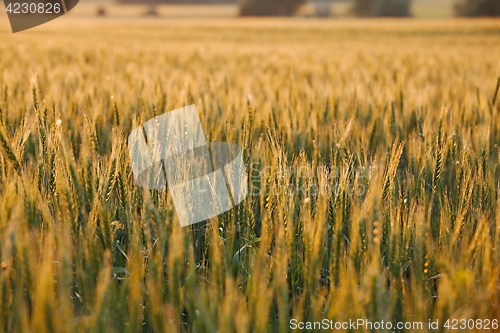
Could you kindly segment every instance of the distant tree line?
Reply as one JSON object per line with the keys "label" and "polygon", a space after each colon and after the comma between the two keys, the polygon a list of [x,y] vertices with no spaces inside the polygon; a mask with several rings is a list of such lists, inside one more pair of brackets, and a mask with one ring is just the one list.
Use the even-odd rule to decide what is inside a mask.
{"label": "distant tree line", "polygon": [[[354,0],[353,12],[359,17],[406,17],[411,16],[411,4],[412,0]],[[500,0],[458,0],[455,5],[455,14],[458,16],[467,16],[471,17],[486,16],[500,16]]]}
{"label": "distant tree line", "polygon": [[500,0],[462,0],[455,5],[455,12],[457,16],[474,17],[483,16],[489,16],[491,17],[496,16],[500,16]]}
{"label": "distant tree line", "polygon": [[411,0],[355,0],[353,9],[355,14],[359,17],[369,17],[373,16],[384,17],[406,17],[411,16],[410,9],[411,4]]}
{"label": "distant tree line", "polygon": [[[354,0],[354,13],[360,17],[380,16],[397,17],[405,17],[410,16],[410,10],[411,0]],[[240,12],[242,16],[250,15],[251,16],[281,16],[294,14],[299,7],[306,2],[303,0],[243,0],[241,3]]]}
{"label": "distant tree line", "polygon": [[[410,16],[410,10],[411,0],[354,0],[353,12],[360,17],[382,16],[391,17],[405,17]],[[299,7],[305,3],[305,0],[241,0],[240,13],[243,16],[282,16],[293,15]]]}
{"label": "distant tree line", "polygon": [[[354,3],[353,8],[354,14],[360,17],[407,17],[411,16],[411,8],[412,0],[353,0]],[[305,3],[305,0],[242,0],[240,8],[241,15],[264,16],[274,16],[293,15],[300,6]],[[455,7],[455,14],[458,16],[500,16],[500,0],[457,0]]]}
{"label": "distant tree line", "polygon": [[[159,3],[204,3],[208,4],[225,3],[240,3],[240,16],[290,16],[295,14],[298,8],[306,2],[306,0],[117,0],[123,3],[148,3],[152,4]],[[411,8],[412,0],[353,0],[353,13],[359,17],[407,17],[411,16]],[[457,0],[454,9],[457,16],[473,17],[480,16],[500,16],[500,0]]]}
{"label": "distant tree line", "polygon": [[299,7],[305,3],[305,0],[242,0],[240,8],[240,16],[289,16],[294,14]]}

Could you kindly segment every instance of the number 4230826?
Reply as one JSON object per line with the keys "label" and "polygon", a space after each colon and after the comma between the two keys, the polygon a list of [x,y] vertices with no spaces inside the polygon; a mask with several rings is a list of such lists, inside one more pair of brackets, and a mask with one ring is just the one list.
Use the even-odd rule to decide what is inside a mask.
{"label": "number 4230826", "polygon": [[62,8],[60,3],[54,3],[56,4],[48,3],[9,3],[5,11],[10,14],[57,14],[61,13]]}

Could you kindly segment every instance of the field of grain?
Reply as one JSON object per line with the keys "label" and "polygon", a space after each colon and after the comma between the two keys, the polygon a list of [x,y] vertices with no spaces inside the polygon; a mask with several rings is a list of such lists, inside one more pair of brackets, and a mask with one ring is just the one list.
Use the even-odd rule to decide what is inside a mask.
{"label": "field of grain", "polygon": [[[256,20],[59,20],[25,33],[11,34],[2,20],[0,38],[0,332],[290,332],[290,320],[317,321],[327,318],[336,322],[362,319],[390,322],[424,322],[423,329],[409,329],[404,332],[429,332],[427,321],[439,319],[441,332],[447,319],[496,320],[500,315],[500,158],[500,22],[464,20]],[[152,117],[189,104],[196,104],[208,141],[232,141],[242,147],[249,177],[249,196],[239,207],[207,222],[181,229],[168,191],[144,191],[134,184],[126,142],[129,131]]]}

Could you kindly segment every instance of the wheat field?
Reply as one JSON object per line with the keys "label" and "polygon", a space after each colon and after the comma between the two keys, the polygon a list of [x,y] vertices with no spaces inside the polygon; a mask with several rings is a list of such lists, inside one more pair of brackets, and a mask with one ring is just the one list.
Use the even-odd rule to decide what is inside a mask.
{"label": "wheat field", "polygon": [[[500,22],[491,20],[255,20],[79,20],[58,22],[14,36],[5,29],[0,32],[0,332],[290,332],[290,320],[341,322],[360,319],[390,322],[424,322],[439,320],[440,328],[407,329],[403,332],[445,332],[444,323],[449,319],[491,320],[500,318],[500,155]],[[231,141],[242,147],[248,175],[249,196],[240,206],[207,222],[181,229],[169,191],[144,190],[134,185],[126,139],[132,129],[155,116],[189,104],[196,104],[208,141]]]}

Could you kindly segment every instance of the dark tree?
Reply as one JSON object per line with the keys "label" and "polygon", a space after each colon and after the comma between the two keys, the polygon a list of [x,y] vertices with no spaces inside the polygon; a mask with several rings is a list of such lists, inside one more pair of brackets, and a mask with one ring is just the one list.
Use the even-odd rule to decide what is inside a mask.
{"label": "dark tree", "polygon": [[411,0],[355,0],[354,5],[354,12],[357,16],[362,17],[368,17],[372,16],[383,17],[407,17],[411,16],[410,8],[411,6]]}
{"label": "dark tree", "polygon": [[410,11],[411,0],[379,0],[377,4],[375,15],[385,17],[407,17],[411,16]]}
{"label": "dark tree", "polygon": [[293,15],[302,4],[304,4],[305,0],[242,0],[240,8],[240,16],[289,16]]}
{"label": "dark tree", "polygon": [[455,4],[455,14],[458,16],[476,17],[477,16],[489,16],[491,17],[496,16],[500,16],[500,0],[463,0]]}

